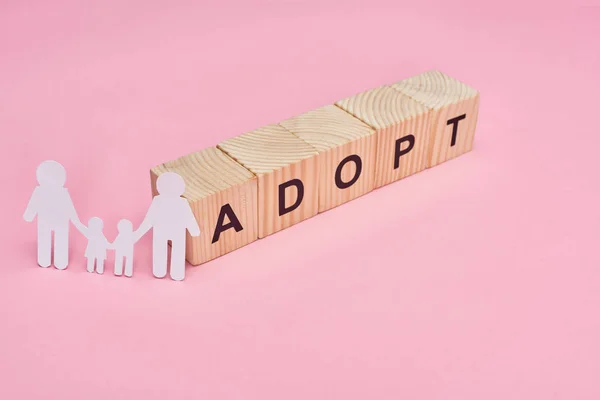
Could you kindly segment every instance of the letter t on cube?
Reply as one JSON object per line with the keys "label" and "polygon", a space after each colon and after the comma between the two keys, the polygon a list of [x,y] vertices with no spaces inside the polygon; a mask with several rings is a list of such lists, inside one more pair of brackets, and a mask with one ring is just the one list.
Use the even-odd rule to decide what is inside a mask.
{"label": "letter t on cube", "polygon": [[227,140],[218,144],[218,148],[222,150],[258,177],[258,237],[262,238],[316,215],[318,211],[318,188],[319,174],[318,153],[314,148],[279,125],[275,124],[262,127],[255,130]]}

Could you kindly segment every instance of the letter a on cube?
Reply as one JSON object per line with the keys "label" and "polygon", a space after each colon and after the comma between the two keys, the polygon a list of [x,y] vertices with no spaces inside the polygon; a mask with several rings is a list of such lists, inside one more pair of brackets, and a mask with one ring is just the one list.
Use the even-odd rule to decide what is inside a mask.
{"label": "letter a on cube", "polygon": [[186,258],[192,265],[198,265],[232,251],[256,240],[258,231],[257,196],[257,179],[252,173],[214,146],[157,166],[151,169],[151,180],[153,196],[157,194],[156,181],[159,175],[166,172],[175,172],[185,180],[186,188],[183,197],[188,200],[201,230],[200,236],[192,237],[187,232],[186,249]]}
{"label": "letter a on cube", "polygon": [[319,153],[320,170],[319,195],[319,212],[325,211],[349,201],[373,190],[375,171],[375,156],[376,146],[374,130],[363,122],[334,105],[329,105],[280,122],[282,126],[317,149]]}
{"label": "letter a on cube", "polygon": [[318,211],[318,185],[319,175],[318,152],[310,145],[277,124],[273,124],[259,128],[255,130],[227,140],[220,143],[218,147],[258,177],[258,237],[262,238],[316,215]]}
{"label": "letter a on cube", "polygon": [[431,131],[427,159],[427,168],[431,167],[470,151],[473,145],[474,135],[478,116],[479,100],[479,93],[474,89],[438,71],[430,71],[425,73],[403,80],[392,85],[393,88],[406,95],[411,97],[431,110]]}
{"label": "letter a on cube", "polygon": [[382,86],[353,96],[337,102],[336,105],[369,125],[376,130],[375,137],[377,145],[377,154],[375,166],[375,183],[373,187],[377,188],[416,173],[426,168],[426,153],[429,143],[429,113],[426,107],[388,86]]}

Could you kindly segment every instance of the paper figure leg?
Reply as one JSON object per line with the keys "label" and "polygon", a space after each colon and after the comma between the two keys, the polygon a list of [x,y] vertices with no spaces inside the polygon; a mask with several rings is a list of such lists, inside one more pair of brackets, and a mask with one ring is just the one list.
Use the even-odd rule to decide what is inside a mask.
{"label": "paper figure leg", "polygon": [[87,271],[91,273],[95,272],[94,271],[94,261],[95,261],[94,257],[89,257],[87,260]]}
{"label": "paper figure leg", "polygon": [[38,250],[37,257],[39,266],[46,268],[51,265],[52,238],[52,231],[44,226],[38,226]]}
{"label": "paper figure leg", "polygon": [[125,257],[125,276],[130,277],[132,277],[133,271],[133,256],[131,255],[129,255]]}
{"label": "paper figure leg", "polygon": [[69,250],[68,246],[69,232],[68,226],[66,227],[61,227],[56,229],[54,233],[54,264],[56,268],[62,270],[67,268],[68,262]]}
{"label": "paper figure leg", "polygon": [[172,240],[171,258],[170,267],[170,275],[173,280],[179,281],[184,279],[185,275],[185,237],[182,239],[178,239]]}
{"label": "paper figure leg", "polygon": [[158,278],[162,278],[166,276],[167,272],[167,240],[159,237],[154,232],[153,243],[153,275]]}
{"label": "paper figure leg", "polygon": [[114,273],[115,275],[120,276],[122,275],[123,271],[123,263],[124,259],[123,255],[119,252],[116,252],[115,256]]}
{"label": "paper figure leg", "polygon": [[96,272],[100,274],[103,274],[104,270],[104,260],[99,258],[96,261]]}

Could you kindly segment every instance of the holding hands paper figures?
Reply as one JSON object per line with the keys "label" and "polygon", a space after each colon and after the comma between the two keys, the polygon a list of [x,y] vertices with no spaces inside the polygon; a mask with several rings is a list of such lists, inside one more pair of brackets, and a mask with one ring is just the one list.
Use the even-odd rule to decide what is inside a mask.
{"label": "holding hands paper figures", "polygon": [[23,217],[30,223],[37,215],[38,231],[38,264],[42,267],[49,267],[52,263],[52,234],[54,234],[54,265],[59,269],[65,269],[68,264],[69,247],[68,242],[70,221],[89,240],[84,254],[87,259],[87,271],[103,274],[108,249],[115,249],[114,275],[132,277],[133,271],[134,243],[153,227],[153,275],[160,278],[167,275],[167,249],[169,240],[172,246],[171,257],[171,279],[176,280],[183,280],[185,275],[185,260],[186,230],[193,236],[200,236],[200,229],[187,200],[181,197],[185,190],[185,183],[182,177],[172,172],[161,175],[157,181],[158,194],[153,200],[145,218],[139,228],[134,232],[132,222],[123,218],[117,225],[118,233],[112,245],[103,234],[103,221],[97,217],[91,218],[86,227],[79,219],[68,192],[64,186],[66,179],[65,168],[59,163],[51,160],[42,162],[35,171],[39,185],[34,190]]}
{"label": "holding hands paper figures", "polygon": [[63,166],[55,161],[49,160],[41,163],[36,170],[36,175],[39,185],[35,188],[23,217],[27,222],[31,222],[37,215],[38,241],[38,253],[37,257],[38,263],[41,267],[49,267],[52,263],[52,234],[54,234],[53,262],[55,267],[62,270],[67,268],[69,257],[69,226],[71,221],[77,226],[81,225],[68,191],[64,186],[66,179],[66,172]]}
{"label": "holding hands paper figures", "polygon": [[187,200],[181,197],[185,191],[185,182],[181,176],[173,172],[168,172],[159,176],[156,182],[156,186],[158,193],[153,199],[146,216],[138,229],[134,234],[136,240],[145,234],[149,229],[153,228],[153,273],[155,277],[161,278],[167,275],[167,253],[168,241],[171,241],[171,264],[170,275],[173,280],[183,280],[185,275],[185,259],[186,229],[193,236],[200,236],[200,229]]}
{"label": "holding hands paper figures", "polygon": [[87,229],[83,224],[79,228],[82,234],[88,238],[88,243],[85,254],[87,261],[87,272],[94,272],[94,266],[97,273],[102,274],[104,271],[104,264],[107,249],[113,249],[116,251],[115,255],[114,274],[118,276],[123,275],[123,263],[125,263],[125,276],[131,277],[133,273],[133,263],[134,245],[136,241],[134,237],[132,223],[128,220],[124,219],[118,222],[117,228],[119,233],[112,244],[108,241],[102,232],[103,222],[100,218],[95,217],[90,219]]}

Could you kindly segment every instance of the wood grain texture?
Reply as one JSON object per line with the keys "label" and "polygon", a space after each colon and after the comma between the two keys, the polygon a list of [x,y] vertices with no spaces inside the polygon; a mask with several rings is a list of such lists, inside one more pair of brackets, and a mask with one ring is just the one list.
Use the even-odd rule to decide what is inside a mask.
{"label": "wood grain texture", "polygon": [[[376,141],[375,181],[373,186],[376,188],[403,178],[426,168],[426,157],[429,144],[429,110],[423,105],[394,89],[388,86],[382,86],[339,101],[335,104],[375,129]],[[400,157],[396,168],[395,159],[396,141],[409,135],[414,135],[414,144],[411,150]]]}
{"label": "wood grain texture", "polygon": [[[187,233],[186,250],[186,259],[195,266],[237,249],[256,240],[258,236],[258,180],[254,175],[217,148],[211,147],[159,165],[151,169],[152,193],[156,195],[156,180],[159,175],[165,172],[175,172],[182,176],[186,184],[186,189],[183,197],[188,200],[201,229],[201,235],[197,237],[192,237]],[[238,233],[233,227],[220,233],[218,241],[212,242],[221,209],[225,204],[229,205],[243,228]],[[227,224],[231,221],[226,216],[222,224]]]}
{"label": "wood grain texture", "polygon": [[[325,211],[352,200],[373,190],[375,171],[376,141],[375,130],[343,110],[333,105],[329,105],[280,122],[280,125],[318,150],[319,170],[319,212]],[[360,174],[351,186],[339,188],[335,181],[337,168],[343,160],[352,155],[360,156],[361,168]],[[339,177],[344,182],[351,182],[357,173],[357,163],[352,161],[344,164]]]}
{"label": "wood grain texture", "polygon": [[[318,184],[319,174],[318,153],[316,149],[277,124],[272,124],[219,143],[218,147],[258,177],[258,237],[262,238],[286,228],[313,216],[318,212]],[[304,198],[298,207],[290,212],[279,216],[279,185],[294,179],[298,179],[302,181],[304,188]],[[294,203],[297,193],[296,188],[292,187],[286,191],[286,208]]]}
{"label": "wood grain texture", "polygon": [[[431,167],[465,153],[472,149],[478,115],[479,101],[479,94],[476,90],[461,82],[438,71],[429,71],[425,73],[397,82],[391,86],[396,90],[412,98],[432,110],[430,122],[431,126],[430,143],[428,147],[427,162],[427,167]],[[448,124],[448,120],[464,115],[465,119],[458,121],[456,139],[452,146],[453,124]]]}

